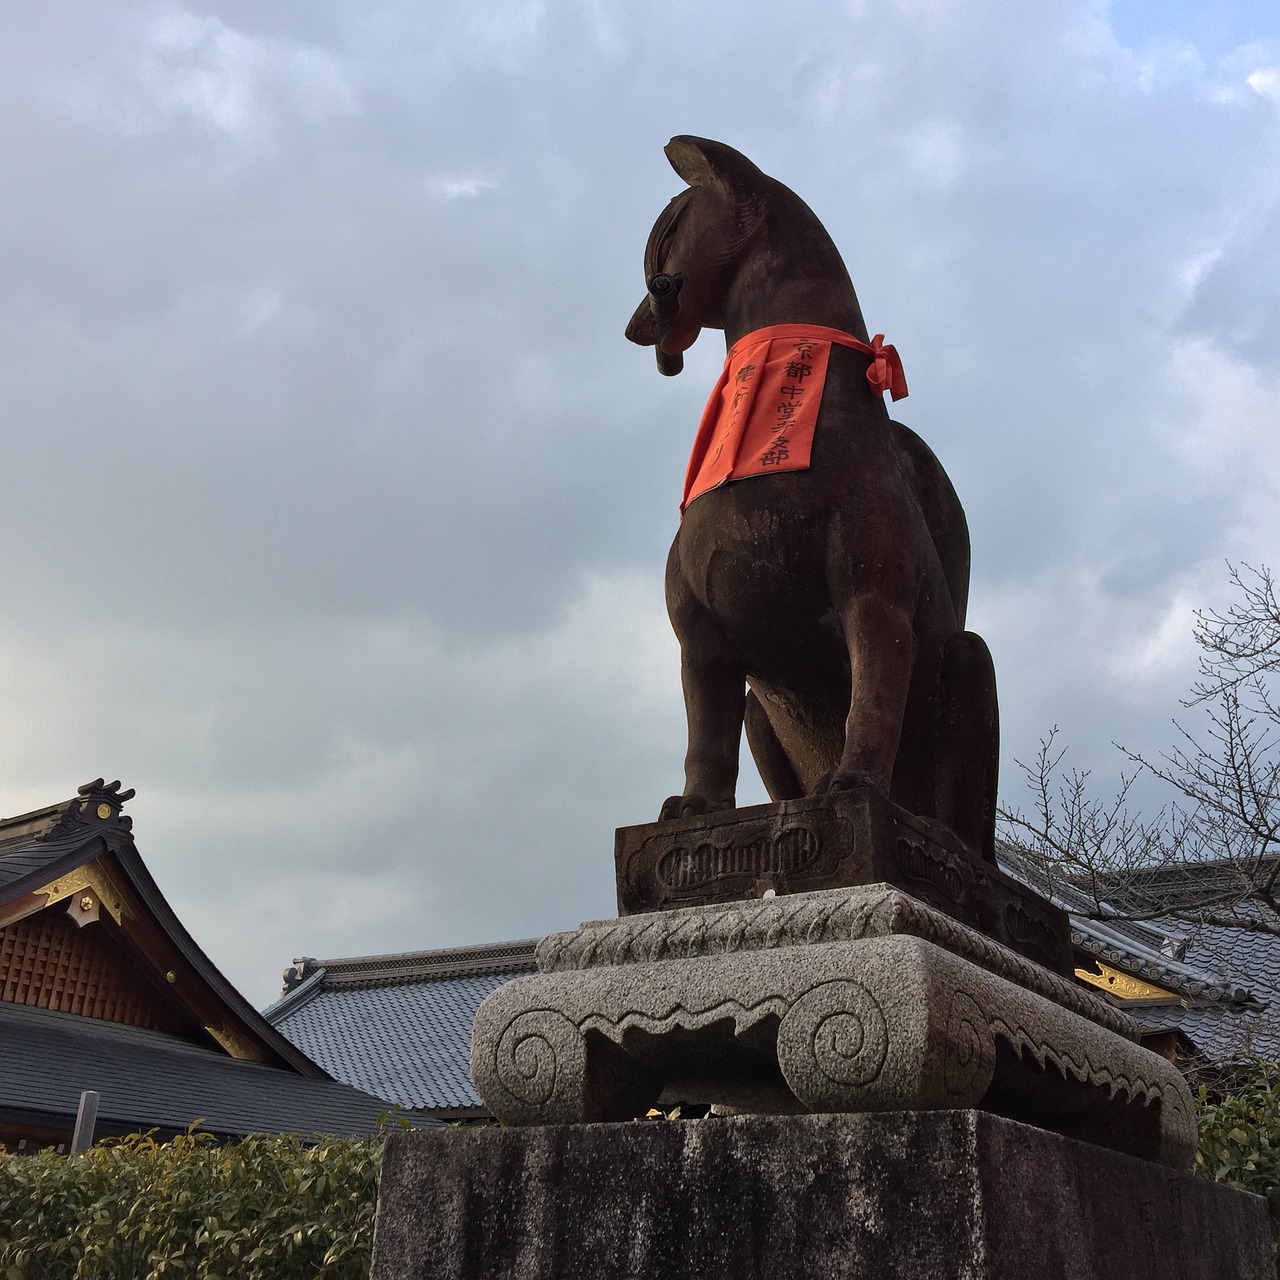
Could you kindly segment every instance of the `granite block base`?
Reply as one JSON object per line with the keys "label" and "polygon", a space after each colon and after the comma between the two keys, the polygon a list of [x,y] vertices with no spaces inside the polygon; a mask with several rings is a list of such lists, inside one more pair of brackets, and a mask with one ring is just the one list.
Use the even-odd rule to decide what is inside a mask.
{"label": "granite block base", "polygon": [[1263,1200],[1174,1170],[977,1111],[778,1116],[398,1134],[390,1138],[383,1168],[371,1280],[868,1280],[1274,1280],[1272,1244]]}
{"label": "granite block base", "polygon": [[1136,1027],[1109,1003],[897,889],[880,884],[591,922],[543,940],[537,951],[540,972],[508,983],[488,996],[478,1010],[472,1038],[471,1075],[488,1109],[506,1125],[608,1123],[638,1117],[657,1104],[710,1104],[723,1111],[766,1114],[980,1109],[1184,1169],[1194,1156],[1195,1130],[1188,1084],[1170,1063],[1136,1043]]}

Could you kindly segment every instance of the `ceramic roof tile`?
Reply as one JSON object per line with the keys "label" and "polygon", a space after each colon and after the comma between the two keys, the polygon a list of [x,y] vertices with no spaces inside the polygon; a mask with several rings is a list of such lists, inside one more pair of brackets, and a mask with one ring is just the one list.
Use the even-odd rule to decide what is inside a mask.
{"label": "ceramic roof tile", "polygon": [[[1075,946],[1120,969],[1151,981],[1184,998],[1177,1004],[1123,1007],[1148,1030],[1180,1029],[1207,1060],[1220,1063],[1248,1054],[1280,1059],[1280,937],[1250,929],[1205,925],[1169,917],[1145,921],[1091,920],[1086,914],[1095,906],[1089,896],[1063,877],[1054,877],[1051,896],[1071,913]],[[1150,874],[1144,888],[1193,905],[1197,895],[1220,888],[1227,871],[1220,864],[1187,865]],[[1039,870],[1006,846],[998,850],[1001,867],[1043,893],[1049,887]],[[1177,945],[1183,954],[1176,960],[1160,948]]]}
{"label": "ceramic roof tile", "polygon": [[[304,1078],[286,1069],[232,1059],[224,1054],[168,1035],[80,1016],[0,1003],[0,1109],[40,1115],[74,1116],[81,1091],[91,1089],[100,1093],[99,1130],[107,1133],[153,1128],[181,1130],[201,1119],[204,1128],[226,1137],[258,1132],[355,1135],[375,1132],[387,1103],[336,1081]],[[427,1124],[426,1118],[410,1117],[410,1123]]]}
{"label": "ceramic roof tile", "polygon": [[1177,1028],[1191,1041],[1205,1060],[1212,1063],[1228,1063],[1246,1056],[1256,1056],[1270,1060],[1280,1059],[1280,1010],[1274,1005],[1262,1008],[1242,1008],[1224,1005],[1179,1005],[1169,1006],[1126,1007],[1125,1011],[1144,1029],[1153,1031]]}
{"label": "ceramic roof tile", "polygon": [[[320,962],[301,987],[264,1012],[267,1019],[294,1044],[336,1078],[398,1105],[447,1112],[465,1112],[483,1107],[469,1076],[470,1039],[477,1007],[488,994],[506,982],[533,971],[532,942],[466,950],[467,957],[496,951],[504,969],[491,972],[457,972],[478,965],[454,958],[463,953],[420,953],[415,957],[395,957],[397,977],[380,982],[364,978],[333,979],[329,966],[341,974],[343,962]],[[423,977],[412,979],[413,959]],[[454,962],[442,967],[440,956]]]}

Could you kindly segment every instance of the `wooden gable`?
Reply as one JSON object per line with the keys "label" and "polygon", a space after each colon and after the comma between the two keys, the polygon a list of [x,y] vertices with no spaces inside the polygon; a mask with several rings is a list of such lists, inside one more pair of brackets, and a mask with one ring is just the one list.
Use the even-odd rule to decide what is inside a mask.
{"label": "wooden gable", "polygon": [[132,838],[132,822],[121,805],[135,794],[97,779],[70,801],[0,822],[0,1001],[166,1033],[217,1049],[235,1059],[286,1067],[302,1075],[323,1078],[326,1074],[261,1017],[210,962],[180,924],[141,861]]}
{"label": "wooden gable", "polygon": [[190,1019],[185,1017],[146,975],[132,966],[116,940],[94,922],[78,923],[63,906],[50,906],[0,929],[0,998],[6,1002],[84,1016],[190,1037]]}

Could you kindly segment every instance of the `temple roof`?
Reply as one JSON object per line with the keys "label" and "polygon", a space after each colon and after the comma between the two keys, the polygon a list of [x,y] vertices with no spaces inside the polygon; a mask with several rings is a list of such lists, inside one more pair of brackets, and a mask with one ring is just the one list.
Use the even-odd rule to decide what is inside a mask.
{"label": "temple roof", "polygon": [[[236,1060],[225,1053],[167,1034],[74,1015],[0,1002],[0,1121],[51,1128],[75,1115],[81,1091],[91,1089],[101,1094],[96,1129],[99,1136],[159,1129],[164,1134],[183,1131],[194,1124],[221,1137],[234,1139],[254,1133],[365,1135],[377,1132],[380,1118],[391,1110],[384,1101],[332,1080],[310,1078],[273,1066]],[[417,1128],[432,1122],[409,1116]]]}
{"label": "temple roof", "polygon": [[[1161,988],[1170,999],[1122,1000],[1123,1009],[1147,1030],[1178,1029],[1203,1058],[1218,1064],[1246,1054],[1280,1058],[1280,938],[1248,927],[1250,908],[1246,903],[1234,909],[1242,927],[1230,928],[1167,917],[1148,920],[1092,919],[1099,909],[1092,895],[1065,875],[1046,877],[1037,864],[1007,845],[997,849],[1001,867],[1070,912],[1072,938],[1077,954]],[[1231,870],[1225,863],[1182,863],[1145,874],[1144,895],[1190,908],[1220,887]]]}
{"label": "temple roof", "polygon": [[0,1123],[18,1133],[25,1126],[52,1132],[70,1124],[82,1089],[100,1092],[99,1132],[184,1128],[196,1120],[225,1137],[254,1132],[371,1133],[388,1109],[385,1101],[338,1081],[255,1010],[208,958],[177,918],[139,856],[123,804],[135,794],[97,778],[65,802],[0,821]]}
{"label": "temple roof", "polygon": [[139,855],[132,834],[132,820],[120,808],[134,793],[99,779],[80,788],[76,796],[57,805],[0,821],[0,928],[12,924],[65,900],[74,919],[77,902],[91,903],[88,912],[118,946],[132,968],[147,980],[197,1040],[219,1044],[234,1056],[286,1067],[301,1075],[322,1079],[326,1073],[269,1025],[207,957],[175,915]]}
{"label": "temple roof", "polygon": [[305,958],[286,971],[287,994],[263,1013],[265,1018],[336,1077],[391,1102],[452,1118],[487,1115],[471,1081],[469,1069],[470,1039],[476,1011],[484,997],[507,981],[534,971],[534,939],[475,947],[319,961]]}

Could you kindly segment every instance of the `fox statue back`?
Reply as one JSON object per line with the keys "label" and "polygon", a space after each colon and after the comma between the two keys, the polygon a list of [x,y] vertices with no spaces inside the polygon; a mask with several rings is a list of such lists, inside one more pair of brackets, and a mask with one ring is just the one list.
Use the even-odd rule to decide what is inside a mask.
{"label": "fox statue back", "polygon": [[723,329],[730,355],[694,442],[680,525],[666,565],[666,603],[680,646],[688,729],[684,792],[664,802],[663,819],[734,808],[742,728],[769,794],[776,802],[862,786],[954,832],[975,856],[993,862],[998,717],[994,670],[984,641],[965,629],[970,544],[963,510],[943,469],[924,441],[889,416],[882,394],[907,394],[895,349],[869,334],[844,262],[817,217],[796,195],[725,144],[681,135],[665,148],[671,164],[689,186],[664,209],[649,238],[643,267],[649,290],[626,329],[630,341],[656,347],[659,371],[673,375],[703,328]]}

